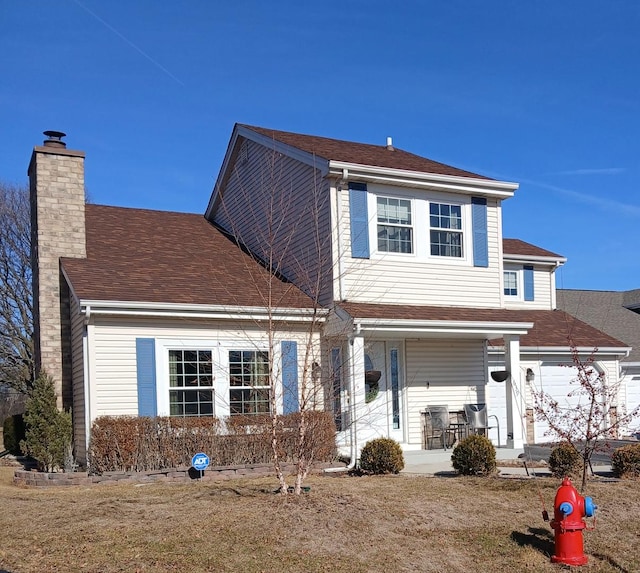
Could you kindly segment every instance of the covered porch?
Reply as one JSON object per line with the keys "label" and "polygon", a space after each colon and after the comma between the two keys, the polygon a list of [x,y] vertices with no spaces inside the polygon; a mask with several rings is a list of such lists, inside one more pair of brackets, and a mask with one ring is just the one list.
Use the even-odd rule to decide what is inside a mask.
{"label": "covered porch", "polygon": [[[478,309],[449,309],[433,307],[412,307],[413,318],[400,318],[383,315],[398,309],[392,305],[370,305],[353,304],[345,306],[349,314],[342,317],[342,326],[346,332],[342,344],[333,346],[332,357],[339,374],[332,387],[341,394],[335,402],[340,410],[337,419],[339,427],[338,440],[341,451],[350,457],[357,456],[366,442],[377,437],[389,437],[398,441],[406,452],[417,451],[444,452],[445,446],[453,446],[452,441],[479,429],[471,424],[467,414],[470,406],[485,405],[485,413],[491,422],[481,429],[492,441],[496,447],[521,452],[525,442],[524,420],[524,396],[520,362],[520,337],[533,327],[532,323],[501,320],[501,312],[484,312]],[[504,370],[508,373],[501,382],[491,379],[488,353],[488,340],[501,338],[505,341]],[[436,406],[445,407],[450,423],[442,440],[432,439],[427,427],[432,411]],[[476,320],[442,316],[458,310]]]}

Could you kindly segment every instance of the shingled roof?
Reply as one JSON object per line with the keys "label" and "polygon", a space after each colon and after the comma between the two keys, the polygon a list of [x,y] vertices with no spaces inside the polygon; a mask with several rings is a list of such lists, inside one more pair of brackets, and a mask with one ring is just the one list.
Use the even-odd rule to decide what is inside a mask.
{"label": "shingled roof", "polygon": [[467,171],[425,158],[397,148],[389,149],[385,146],[358,143],[328,138],[294,133],[241,124],[237,125],[282,143],[291,146],[329,161],[333,160],[363,165],[453,176],[490,180],[490,178]]}
{"label": "shingled roof", "polygon": [[[577,347],[619,348],[626,347],[625,343],[560,310],[521,310],[454,307],[353,303],[343,303],[339,305],[354,318],[380,319],[382,325],[385,319],[424,320],[443,321],[533,323],[534,327],[519,339],[521,347],[568,347],[570,338]],[[502,340],[493,340],[492,344],[501,346]]]}
{"label": "shingled roof", "polygon": [[557,254],[542,248],[518,239],[503,238],[503,253],[510,255],[517,255],[532,256],[547,257],[559,259],[565,259],[562,255]]}
{"label": "shingled roof", "polygon": [[[86,208],[87,259],[64,258],[61,262],[76,295],[82,300],[144,302],[265,307],[269,273],[201,215],[94,205],[88,204]],[[272,279],[273,306],[284,308],[312,308],[312,301],[294,285],[281,280]]]}
{"label": "shingled roof", "polygon": [[634,348],[625,362],[640,362],[640,315],[624,307],[625,299],[627,293],[618,291],[598,291],[565,289],[559,290],[557,292],[557,303],[560,308],[599,329],[623,341]]}

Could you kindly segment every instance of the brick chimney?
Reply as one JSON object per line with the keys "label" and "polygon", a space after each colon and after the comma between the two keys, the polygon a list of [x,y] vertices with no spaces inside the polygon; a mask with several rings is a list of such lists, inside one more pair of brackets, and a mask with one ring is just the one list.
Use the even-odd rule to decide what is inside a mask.
{"label": "brick chimney", "polygon": [[31,218],[31,258],[33,282],[34,328],[36,371],[44,370],[53,377],[58,398],[58,406],[68,408],[72,403],[69,289],[60,271],[60,257],[86,258],[84,171],[84,152],[67,149],[63,140],[64,132],[46,131],[44,145],[34,147],[28,171],[30,186]]}

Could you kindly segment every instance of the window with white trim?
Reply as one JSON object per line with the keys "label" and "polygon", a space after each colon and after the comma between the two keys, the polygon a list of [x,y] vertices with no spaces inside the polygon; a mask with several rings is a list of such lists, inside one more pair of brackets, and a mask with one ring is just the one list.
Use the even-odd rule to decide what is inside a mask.
{"label": "window with white trim", "polygon": [[519,274],[517,271],[509,270],[505,270],[503,275],[504,289],[504,295],[508,297],[519,297]]}
{"label": "window with white trim", "polygon": [[411,201],[406,199],[393,198],[389,197],[377,197],[377,220],[378,250],[383,252],[402,253],[413,253],[413,235],[411,205]]}
{"label": "window with white trim", "polygon": [[269,373],[269,356],[267,351],[243,350],[230,350],[229,355],[229,406],[231,415],[245,415],[270,413],[271,409]]}
{"label": "window with white trim", "polygon": [[462,258],[464,254],[463,251],[463,239],[462,206],[453,204],[431,202],[429,206],[430,236],[430,255],[436,256]]}
{"label": "window with white trim", "polygon": [[211,350],[181,349],[170,349],[169,354],[169,391],[170,415],[179,417],[198,416],[214,416],[214,398],[212,360],[212,354]]}

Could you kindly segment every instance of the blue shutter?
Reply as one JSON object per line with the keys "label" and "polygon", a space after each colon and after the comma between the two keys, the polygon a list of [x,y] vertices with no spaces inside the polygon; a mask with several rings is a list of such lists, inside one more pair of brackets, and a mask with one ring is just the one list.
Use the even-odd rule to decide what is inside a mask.
{"label": "blue shutter", "polygon": [[367,195],[367,188],[366,184],[358,183],[349,183],[350,224],[351,250],[351,254],[353,258],[369,258],[370,254],[369,243],[368,218]]}
{"label": "blue shutter", "polygon": [[156,384],[155,343],[154,338],[136,338],[136,357],[137,379],[138,401],[138,415],[155,417],[157,413]]}
{"label": "blue shutter", "polygon": [[529,265],[524,265],[524,301],[534,301],[534,277],[533,266]]}
{"label": "blue shutter", "polygon": [[485,198],[472,197],[472,229],[474,266],[479,267],[488,267],[488,243],[487,220],[487,202]]}
{"label": "blue shutter", "polygon": [[283,414],[288,414],[299,411],[298,371],[297,350],[297,343],[294,341],[282,341],[281,346],[282,368],[283,398]]}

